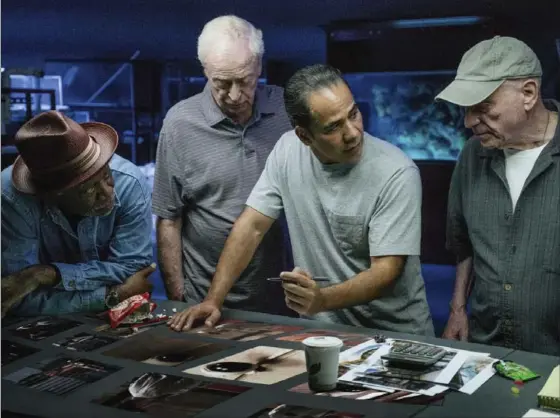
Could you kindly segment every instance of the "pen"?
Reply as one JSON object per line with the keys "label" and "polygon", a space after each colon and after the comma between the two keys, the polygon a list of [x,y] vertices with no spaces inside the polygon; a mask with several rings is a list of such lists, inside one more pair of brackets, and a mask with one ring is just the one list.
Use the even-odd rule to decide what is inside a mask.
{"label": "pen", "polygon": [[[328,277],[319,276],[317,277],[313,277],[313,280],[319,282],[326,282],[330,281]],[[271,278],[267,278],[268,281],[274,282],[291,281],[288,279],[283,279],[279,277],[275,277]]]}

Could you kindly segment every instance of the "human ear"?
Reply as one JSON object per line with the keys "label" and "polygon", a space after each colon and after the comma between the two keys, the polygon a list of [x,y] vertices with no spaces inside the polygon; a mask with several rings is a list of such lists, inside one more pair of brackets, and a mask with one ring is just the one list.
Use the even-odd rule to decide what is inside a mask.
{"label": "human ear", "polygon": [[523,96],[523,104],[525,111],[530,111],[535,105],[538,99],[539,95],[539,85],[535,79],[529,79],[524,81],[521,87]]}
{"label": "human ear", "polygon": [[295,132],[298,137],[306,146],[310,146],[312,142],[312,138],[308,130],[300,126],[296,126],[295,131]]}

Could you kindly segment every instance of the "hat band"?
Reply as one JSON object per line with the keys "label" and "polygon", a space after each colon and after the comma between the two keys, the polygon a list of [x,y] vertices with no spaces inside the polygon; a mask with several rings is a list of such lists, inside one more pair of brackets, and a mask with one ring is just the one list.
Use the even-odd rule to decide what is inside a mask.
{"label": "hat band", "polygon": [[101,152],[100,148],[96,141],[95,142],[91,136],[88,136],[89,142],[86,148],[79,154],[71,160],[59,165],[45,169],[33,170],[33,176],[48,174],[63,171],[69,171],[84,172],[90,168],[97,160]]}

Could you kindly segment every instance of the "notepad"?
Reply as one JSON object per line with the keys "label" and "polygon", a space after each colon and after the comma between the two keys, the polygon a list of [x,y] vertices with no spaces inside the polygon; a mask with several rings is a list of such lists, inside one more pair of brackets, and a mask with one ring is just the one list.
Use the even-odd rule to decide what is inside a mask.
{"label": "notepad", "polygon": [[556,410],[560,411],[560,366],[556,366],[550,375],[545,384],[541,390],[538,394],[538,402],[539,406]]}

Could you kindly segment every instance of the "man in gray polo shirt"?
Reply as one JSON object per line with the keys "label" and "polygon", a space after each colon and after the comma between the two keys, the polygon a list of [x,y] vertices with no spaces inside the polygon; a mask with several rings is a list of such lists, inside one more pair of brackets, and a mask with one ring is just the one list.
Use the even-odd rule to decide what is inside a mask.
{"label": "man in gray polo shirt", "polygon": [[[247,202],[247,208],[237,221],[224,249],[206,301],[177,315],[170,322],[171,329],[180,330],[191,327],[195,319],[205,319],[208,326],[219,320],[222,302],[239,274],[245,267],[272,223],[284,212],[289,226],[296,269],[282,274],[286,305],[301,315],[330,322],[424,335],[433,335],[433,328],[420,269],[420,239],[421,185],[418,168],[404,153],[393,145],[364,133],[361,115],[348,87],[338,71],[326,65],[316,65],[299,70],[288,82],[284,96],[286,108],[295,129],[283,135],[268,158],[265,169]],[[313,276],[326,276],[330,282],[319,287]]]}
{"label": "man in gray polo shirt", "polygon": [[[172,300],[202,301],[206,296],[221,252],[235,220],[243,210],[245,202],[263,169],[268,155],[282,134],[291,128],[283,104],[281,87],[257,85],[262,65],[263,46],[262,33],[247,21],[234,16],[222,16],[207,23],[201,33],[198,42],[198,56],[208,80],[203,92],[177,104],[166,115],[158,146],[153,195],[153,211],[157,216],[157,236],[160,264],[168,296]],[[227,307],[282,314],[288,311],[272,295],[265,279],[279,274],[284,265],[283,236],[281,228],[277,221],[259,248],[254,258],[240,275],[240,279],[225,302]]]}
{"label": "man in gray polo shirt", "polygon": [[[465,126],[473,130],[474,136],[466,143],[454,171],[449,194],[448,225],[448,247],[456,254],[458,263],[450,316],[444,337],[505,346],[510,348],[556,355],[560,355],[560,128],[558,124],[559,103],[542,99],[540,92],[542,70],[538,57],[525,43],[510,37],[496,37],[479,43],[464,54],[455,79],[437,98],[465,107]],[[467,318],[466,305],[472,289],[471,318]]]}

